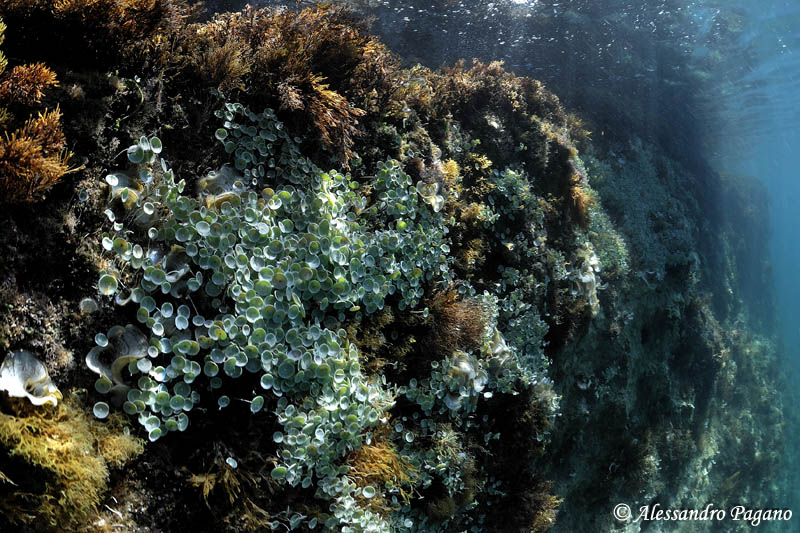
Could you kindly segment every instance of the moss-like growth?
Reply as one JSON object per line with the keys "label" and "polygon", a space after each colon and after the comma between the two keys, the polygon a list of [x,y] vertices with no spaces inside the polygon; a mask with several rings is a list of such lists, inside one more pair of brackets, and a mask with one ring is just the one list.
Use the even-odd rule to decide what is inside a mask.
{"label": "moss-like growth", "polygon": [[430,302],[430,312],[432,316],[432,330],[427,341],[437,354],[444,356],[450,355],[454,349],[473,350],[478,350],[481,346],[488,327],[490,318],[488,310],[482,301],[472,298],[463,299],[453,287],[435,294]]}
{"label": "moss-like growth", "polygon": [[[359,496],[357,500],[375,510],[382,513],[387,513],[392,507],[391,503],[384,497],[384,487],[388,491],[397,493],[402,501],[407,504],[411,501],[411,488],[417,479],[418,469],[406,458],[400,455],[394,443],[388,438],[391,433],[390,425],[386,423],[378,427],[372,437],[371,442],[350,453],[344,462],[349,468],[349,475],[362,490],[365,495]],[[372,496],[370,491],[364,492],[366,487],[371,487],[376,490]]]}
{"label": "moss-like growth", "polygon": [[6,521],[10,524],[36,523],[47,526],[74,527],[81,524],[95,512],[105,493],[110,468],[118,468],[143,451],[142,440],[125,433],[125,418],[115,413],[105,422],[97,421],[87,413],[78,394],[73,393],[55,408],[32,408],[23,400],[10,401],[4,404],[0,413],[0,444],[9,453],[0,460],[0,471],[5,473],[0,504]]}
{"label": "moss-like growth", "polygon": [[[187,7],[183,0],[35,0],[7,0],[0,7],[0,14],[15,25],[15,50],[26,49],[28,53],[56,62],[66,62],[74,66],[115,67],[123,57],[164,54],[170,47],[168,40],[170,33],[197,11]],[[40,39],[39,34],[46,34],[48,39]]]}
{"label": "moss-like growth", "polygon": [[459,165],[454,159],[449,159],[442,163],[442,167],[445,183],[450,189],[457,190],[456,188],[459,184],[461,180],[461,170]]}
{"label": "moss-like growth", "polygon": [[318,139],[323,147],[346,165],[355,155],[353,148],[355,137],[359,134],[358,119],[366,113],[355,102],[365,102],[374,85],[380,83],[384,69],[390,62],[390,54],[374,37],[366,33],[347,11],[330,5],[323,5],[298,11],[257,9],[248,6],[243,12],[219,14],[210,22],[190,26],[180,33],[179,45],[184,54],[165,58],[167,62],[188,67],[184,74],[224,91],[229,91],[243,102],[258,107],[273,106],[287,113],[293,126],[303,128],[300,132]]}
{"label": "moss-like growth", "polygon": [[190,485],[201,488],[203,498],[208,508],[214,511],[224,510],[225,514],[224,521],[230,525],[234,523],[241,524],[249,530],[264,529],[269,527],[271,515],[258,504],[269,487],[265,477],[250,470],[225,453],[224,447],[216,445],[214,459],[208,471],[204,474],[192,475],[189,480]]}
{"label": "moss-like growth", "polygon": [[350,342],[357,345],[364,360],[364,366],[369,374],[379,373],[388,362],[386,356],[389,348],[387,341],[388,328],[395,322],[395,317],[390,309],[385,308],[379,312],[363,318],[360,322],[354,321],[349,323],[346,328]]}
{"label": "moss-like growth", "polygon": [[[65,150],[66,142],[61,125],[61,112],[57,109],[40,113],[36,117],[30,116],[24,123],[18,124],[9,109],[14,106],[21,109],[41,103],[46,88],[58,85],[55,73],[42,63],[16,66],[6,73],[7,61],[0,51],[0,150],[0,203],[18,203],[36,201],[66,173],[76,170],[69,165],[72,154]],[[2,44],[6,27],[0,18],[0,42]]]}

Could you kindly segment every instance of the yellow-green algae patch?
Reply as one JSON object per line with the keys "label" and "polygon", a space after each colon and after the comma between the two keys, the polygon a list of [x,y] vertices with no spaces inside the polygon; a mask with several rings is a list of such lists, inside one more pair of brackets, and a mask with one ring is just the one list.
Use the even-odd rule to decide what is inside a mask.
{"label": "yellow-green algae patch", "polygon": [[120,467],[143,452],[143,440],[127,434],[124,416],[113,414],[104,422],[97,421],[86,411],[82,394],[73,391],[56,407],[33,407],[25,400],[10,399],[0,404],[0,445],[8,452],[0,460],[0,511],[12,524],[38,524],[45,527],[73,528],[83,524],[95,513],[107,488],[109,469]]}

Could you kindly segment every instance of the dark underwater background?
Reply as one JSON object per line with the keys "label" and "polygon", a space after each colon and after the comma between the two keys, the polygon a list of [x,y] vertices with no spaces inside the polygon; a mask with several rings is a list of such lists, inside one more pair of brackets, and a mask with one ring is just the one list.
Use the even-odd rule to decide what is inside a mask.
{"label": "dark underwater background", "polygon": [[[472,66],[502,61],[502,70],[543,82],[541,115],[564,126],[558,135],[535,137],[558,162],[537,167],[530,189],[547,215],[553,250],[532,269],[526,290],[541,329],[527,337],[544,365],[528,390],[482,395],[470,419],[484,421],[477,431],[441,415],[439,431],[420,429],[414,402],[401,399],[390,415],[408,425],[369,437],[432,471],[438,468],[415,458],[432,449],[453,462],[431,483],[417,485],[397,473],[414,471],[398,458],[379,509],[364,493],[355,500],[397,531],[712,532],[747,531],[800,532],[800,143],[800,4],[795,0],[427,0],[339,0],[324,2],[205,0],[197,21],[251,7],[297,10],[331,4],[353,11],[344,18],[359,32],[375,34],[396,56],[398,70],[424,87],[440,74],[458,79]],[[156,131],[176,153],[175,169],[190,182],[225,160],[216,141],[191,156],[190,145],[215,129],[207,76],[183,77],[181,60],[156,76],[158,61],[135,50],[115,72],[114,47],[97,52],[103,76],[69,39],[81,23],[61,28],[61,50],[48,50],[46,34],[27,33],[30,16],[15,0],[0,10],[9,27],[3,49],[14,63],[41,61],[54,64],[64,87],[86,85],[88,95],[63,99],[67,137],[85,168],[57,185],[42,203],[12,204],[2,216],[5,230],[0,242],[0,349],[37,352],[61,391],[74,390],[65,417],[83,420],[104,396],[83,361],[97,333],[136,319],[99,296],[100,312],[78,313],[74,308],[108,265],[87,247],[100,243],[108,194],[101,177],[121,165],[124,146]],[[215,401],[201,405],[209,420],[193,415],[187,434],[155,435],[120,417],[80,438],[96,451],[120,434],[120,452],[101,479],[90,478],[91,502],[53,496],[70,483],[58,460],[48,461],[16,434],[52,431],[46,417],[5,399],[0,405],[1,531],[223,531],[318,530],[344,531],[331,504],[312,491],[278,483],[277,423],[265,413],[277,413],[277,401],[266,393],[268,403],[255,423],[249,409],[219,414]],[[346,133],[323,149],[307,115],[278,112],[309,158],[321,167],[341,165],[357,146],[368,166],[391,156],[414,179],[442,180],[445,153],[465,174],[482,176],[484,159],[460,151],[485,149],[495,163],[522,161],[529,136],[499,112],[473,100],[449,114],[409,95],[408,109],[391,108],[391,123],[377,103],[360,124],[369,135],[350,144]],[[429,338],[447,328],[436,323],[442,292],[430,285],[417,309],[395,308],[392,320],[360,320],[348,330],[365,357],[360,367],[395,384],[423,381],[429,360],[451,348]],[[481,290],[504,285],[498,264],[533,265],[504,241],[468,249],[468,243],[492,235],[465,222],[452,249],[484,256],[486,272],[459,264],[454,271]],[[708,504],[729,514],[721,520],[650,520],[639,517],[641,509],[703,510]],[[731,519],[734,507],[797,513],[790,519]],[[458,331],[486,311],[462,293]],[[604,267],[581,286],[572,267],[593,258]],[[336,92],[364,96],[334,73],[327,73]],[[277,100],[249,86],[240,93],[257,105]],[[481,141],[471,145],[449,129],[452,120]],[[353,168],[353,174],[369,186],[377,171]],[[264,392],[248,382],[230,396]],[[403,115],[424,133],[405,134]],[[129,80],[110,97],[107,81]],[[37,246],[52,246],[57,251],[40,260]],[[568,184],[546,182],[561,173],[570,176]],[[348,451],[348,467],[358,462],[357,449]],[[69,234],[65,214],[78,218]],[[85,190],[91,197],[85,207],[77,199]],[[35,509],[40,501],[48,502],[48,515]],[[453,344],[465,342],[461,333],[450,333]],[[468,194],[479,196],[481,176]],[[621,503],[634,515],[616,515]],[[40,222],[29,223],[35,205]],[[42,272],[58,272],[45,283]],[[23,423],[41,415],[46,422]]]}

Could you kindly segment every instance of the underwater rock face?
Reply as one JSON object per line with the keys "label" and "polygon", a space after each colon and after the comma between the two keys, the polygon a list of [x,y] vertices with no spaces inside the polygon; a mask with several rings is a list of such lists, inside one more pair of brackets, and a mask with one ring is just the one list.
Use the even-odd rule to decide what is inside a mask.
{"label": "underwater rock face", "polygon": [[[701,182],[650,138],[640,140],[626,124],[646,125],[634,108],[598,106],[595,138],[541,82],[521,75],[512,62],[463,62],[437,70],[402,65],[422,54],[391,55],[353,14],[328,7],[301,11],[251,9],[196,23],[158,11],[177,3],[161,0],[132,13],[116,11],[122,0],[74,0],[98,6],[90,18],[61,7],[21,13],[11,7],[42,0],[18,0],[0,5],[11,29],[29,32],[53,15],[65,42],[100,43],[106,34],[120,43],[97,51],[103,65],[78,64],[56,52],[41,57],[25,44],[8,57],[52,63],[66,89],[53,97],[63,103],[66,137],[89,162],[80,180],[58,186],[37,213],[0,210],[0,221],[15,229],[0,235],[0,326],[0,341],[37,349],[48,340],[6,296],[64,303],[46,322],[72,351],[88,354],[85,366],[61,377],[51,358],[43,359],[60,384],[89,391],[70,407],[69,393],[56,409],[36,410],[36,417],[67,410],[84,425],[89,450],[112,437],[149,436],[144,457],[110,480],[94,479],[85,513],[64,509],[80,526],[111,493],[121,501],[96,526],[123,523],[132,530],[197,531],[325,530],[330,531],[620,531],[610,512],[616,502],[636,507],[662,497],[688,502],[691,497],[765,501],[776,492],[763,481],[776,472],[783,433],[779,399],[769,383],[775,357],[767,342],[747,333],[746,305],[737,303],[742,257],[763,254],[758,245],[733,247],[699,197],[716,192],[713,175]],[[0,374],[9,390],[48,391],[45,365],[10,355]],[[16,427],[30,423],[0,404],[10,442],[41,451],[56,472],[64,462]],[[45,283],[24,267],[39,261],[58,274]],[[0,487],[24,498],[26,491],[3,485],[3,476],[18,481],[0,459]],[[60,434],[66,444],[79,440],[73,419]],[[132,140],[125,169],[119,144]],[[575,14],[573,24],[589,27],[592,18]],[[0,531],[8,526],[0,490]],[[437,2],[441,12],[455,13],[454,2]],[[238,2],[208,2],[216,10]]]}
{"label": "underwater rock face", "polygon": [[24,350],[16,350],[8,354],[0,367],[0,390],[6,391],[10,397],[27,398],[35,405],[51,404],[55,406],[61,398],[61,393],[51,380],[45,367],[33,354]]}

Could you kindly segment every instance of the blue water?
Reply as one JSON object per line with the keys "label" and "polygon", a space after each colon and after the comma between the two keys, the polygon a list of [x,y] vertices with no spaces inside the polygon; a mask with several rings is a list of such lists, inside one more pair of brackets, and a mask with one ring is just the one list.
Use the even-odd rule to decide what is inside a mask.
{"label": "blue water", "polygon": [[[800,3],[795,1],[770,0],[757,2],[736,2],[746,15],[748,27],[737,44],[756,53],[758,60],[749,71],[735,77],[715,79],[716,88],[724,90],[721,119],[734,127],[721,129],[714,145],[713,165],[724,171],[754,176],[762,182],[768,191],[770,232],[769,246],[778,322],[777,329],[781,343],[780,350],[794,384],[800,379],[800,107]],[[793,481],[787,489],[787,499],[796,511],[800,500],[800,472],[793,472],[789,478]],[[795,436],[786,452],[797,458],[800,453],[796,427],[789,431]],[[798,406],[791,404],[786,409],[795,417]]]}
{"label": "blue water", "polygon": [[737,43],[740,48],[753,50],[759,59],[750,71],[738,76],[714,80],[713,87],[724,92],[722,119],[735,127],[720,130],[713,147],[713,164],[723,171],[750,175],[762,180],[768,192],[771,229],[770,247],[781,337],[787,360],[800,370],[800,256],[800,107],[797,102],[800,91],[800,3],[783,0],[771,0],[758,2],[736,2],[746,15],[748,27]]}

